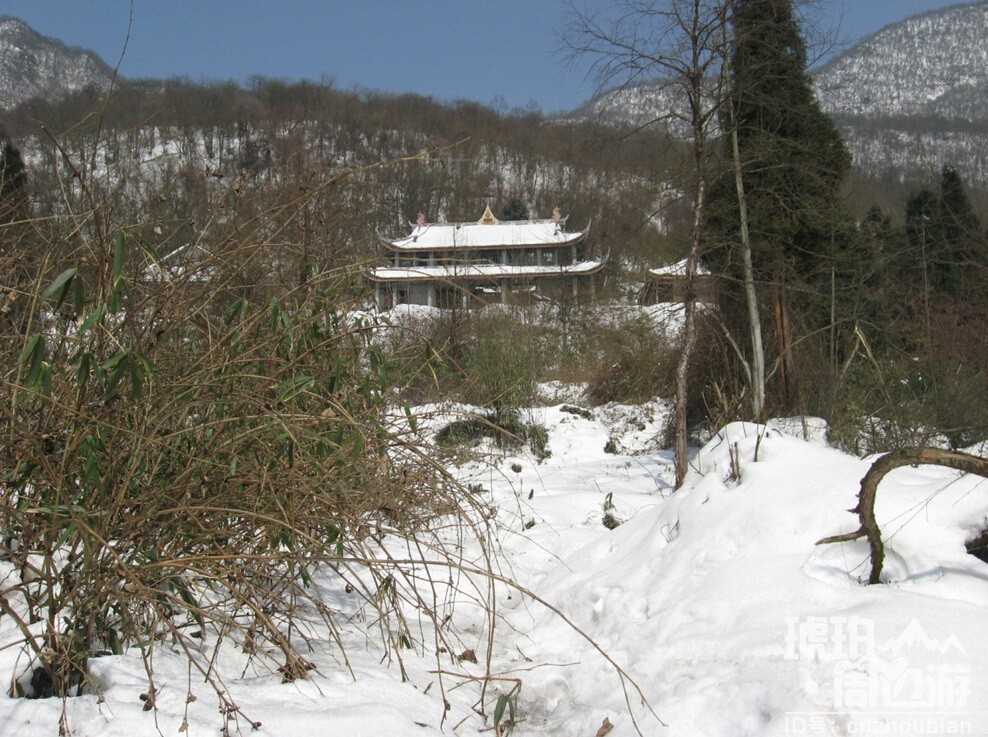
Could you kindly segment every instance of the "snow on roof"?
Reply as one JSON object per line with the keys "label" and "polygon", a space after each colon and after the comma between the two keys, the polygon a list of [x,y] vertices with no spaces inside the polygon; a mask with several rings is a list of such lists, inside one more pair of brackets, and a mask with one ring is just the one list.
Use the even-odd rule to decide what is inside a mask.
{"label": "snow on roof", "polygon": [[387,267],[373,269],[368,272],[368,278],[377,281],[451,280],[477,278],[520,277],[534,277],[591,274],[602,268],[604,261],[594,260],[561,266],[481,264],[410,267],[399,268]]}
{"label": "snow on roof", "polygon": [[492,223],[434,223],[416,224],[409,236],[395,240],[385,239],[394,249],[413,250],[534,246],[563,246],[577,241],[586,236],[590,226],[579,232],[564,231],[565,219],[547,220],[501,221]]}
{"label": "snow on roof", "polygon": [[[670,276],[685,277],[687,272],[687,258],[676,263],[670,264],[648,270],[650,274],[656,276]],[[710,275],[710,270],[701,264],[697,264],[696,273],[700,275]]]}

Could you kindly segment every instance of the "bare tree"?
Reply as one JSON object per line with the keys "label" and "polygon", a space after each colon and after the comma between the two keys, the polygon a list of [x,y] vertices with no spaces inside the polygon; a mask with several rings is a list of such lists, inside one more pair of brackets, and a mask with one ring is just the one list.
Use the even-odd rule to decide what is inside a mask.
{"label": "bare tree", "polygon": [[676,374],[676,396],[674,416],[674,446],[677,488],[683,483],[688,467],[687,391],[689,370],[697,339],[697,303],[695,286],[698,263],[703,250],[706,194],[716,150],[718,115],[723,97],[719,71],[726,54],[728,11],[733,0],[622,0],[611,11],[594,13],[575,9],[564,39],[572,57],[589,58],[591,71],[601,88],[618,85],[628,85],[657,76],[675,99],[684,101],[684,106],[673,105],[669,111],[658,111],[651,123],[677,123],[687,129],[691,155],[688,185],[693,194],[690,248],[687,259],[684,316]]}
{"label": "bare tree", "polygon": [[[735,106],[732,102],[724,106],[726,110],[723,121],[726,125],[731,147],[730,156],[732,172],[738,197],[739,233],[742,253],[743,283],[749,320],[749,330],[752,348],[752,365],[748,372],[752,395],[752,413],[755,420],[762,420],[765,400],[765,356],[755,280],[746,195],[736,121]],[[722,46],[725,56],[722,71],[722,88],[727,89],[728,62],[726,55],[729,49],[728,42],[728,29],[725,24],[723,28],[724,40]]]}

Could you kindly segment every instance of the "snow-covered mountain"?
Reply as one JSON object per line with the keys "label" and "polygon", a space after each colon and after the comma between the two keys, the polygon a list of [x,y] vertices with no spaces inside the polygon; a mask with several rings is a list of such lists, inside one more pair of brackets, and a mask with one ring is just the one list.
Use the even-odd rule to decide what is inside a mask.
{"label": "snow-covered mountain", "polygon": [[[836,120],[860,169],[875,176],[905,179],[928,176],[946,163],[956,166],[973,185],[988,179],[988,16],[988,2],[959,5],[913,17],[886,27],[864,39],[817,70],[813,77],[823,109]],[[647,123],[675,109],[675,91],[654,81],[602,93],[574,113],[614,122]]]}
{"label": "snow-covered mountain", "polygon": [[104,90],[109,84],[113,71],[92,51],[70,48],[56,39],[41,35],[17,18],[2,16],[0,20],[0,108],[9,109],[34,96],[41,96],[52,99],[91,85]]}
{"label": "snow-covered mountain", "polygon": [[833,114],[871,117],[918,116],[982,122],[988,119],[988,1],[953,7],[917,16],[884,28],[828,62],[815,75],[818,94],[824,109]]}

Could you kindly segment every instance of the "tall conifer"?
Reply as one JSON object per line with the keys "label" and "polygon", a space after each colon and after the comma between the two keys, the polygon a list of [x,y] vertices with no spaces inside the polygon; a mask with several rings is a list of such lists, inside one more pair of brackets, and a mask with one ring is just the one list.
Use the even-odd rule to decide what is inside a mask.
{"label": "tall conifer", "polygon": [[23,209],[26,203],[26,194],[27,174],[19,151],[7,140],[5,135],[0,130],[0,138],[3,142],[0,151],[0,223],[9,223],[19,218],[23,213]]}
{"label": "tall conifer", "polygon": [[765,279],[792,278],[805,279],[832,259],[836,246],[834,231],[847,225],[838,188],[852,165],[850,156],[833,122],[823,113],[813,91],[808,73],[806,47],[790,0],[736,0],[732,22],[734,42],[730,63],[730,84],[751,227],[756,271]]}
{"label": "tall conifer", "polygon": [[980,273],[988,262],[985,240],[981,232],[980,223],[965,192],[961,178],[953,168],[944,165],[938,191],[924,189],[910,197],[906,205],[906,232],[909,248],[901,264],[906,280],[949,294],[961,296],[970,285],[983,283],[984,275]]}
{"label": "tall conifer", "polygon": [[[722,297],[728,321],[739,338],[746,331],[739,317],[754,311],[743,308],[742,285],[753,279],[766,321],[773,322],[783,405],[795,402],[791,348],[796,337],[791,332],[799,323],[813,330],[838,322],[836,291],[850,289],[855,282],[852,222],[845,209],[839,187],[852,166],[850,156],[833,122],[823,113],[813,91],[807,68],[807,50],[791,0],[734,0],[731,19],[732,38],[725,78],[729,90],[721,120],[726,133],[725,157],[736,163],[711,188],[711,238],[708,260],[726,279]],[[752,266],[748,276],[743,272],[741,212],[745,211]],[[830,329],[829,355],[836,361],[841,337],[839,330]]]}

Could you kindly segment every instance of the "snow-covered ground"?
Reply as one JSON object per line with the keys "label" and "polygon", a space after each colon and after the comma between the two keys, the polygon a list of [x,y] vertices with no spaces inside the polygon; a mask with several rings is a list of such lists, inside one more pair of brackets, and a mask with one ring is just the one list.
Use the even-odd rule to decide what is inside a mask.
{"label": "snow-covered ground", "polygon": [[[889,547],[883,585],[864,586],[868,565],[865,541],[817,547],[818,539],[857,528],[857,518],[848,512],[869,463],[825,446],[819,424],[730,425],[696,455],[686,486],[673,494],[671,454],[657,441],[668,407],[657,402],[639,407],[609,406],[581,414],[563,404],[524,413],[549,428],[549,457],[540,463],[523,451],[450,465],[451,472],[472,488],[499,524],[497,574],[518,584],[498,583],[485,717],[475,710],[485,678],[486,616],[465,591],[455,622],[458,652],[436,653],[425,625],[418,632],[419,649],[384,653],[358,598],[327,582],[325,597],[344,616],[340,634],[352,674],[329,632],[310,631],[313,679],[287,684],[230,649],[221,649],[214,672],[243,712],[228,725],[258,735],[494,735],[491,718],[499,694],[513,693],[518,735],[667,735],[671,737],[761,735],[988,734],[988,640],[983,633],[988,601],[988,566],[967,553],[963,543],[988,525],[988,481],[935,467],[897,469],[882,483],[876,509]],[[74,735],[216,735],[227,720],[213,691],[166,644],[155,653],[156,711],[146,711],[144,666],[137,651],[91,661],[102,692],[66,700],[65,720]],[[0,735],[55,735],[63,703],[0,697]],[[463,407],[421,408],[420,432],[432,433]],[[19,653],[0,649],[0,671],[8,679]],[[10,617],[0,617],[3,643],[15,637]],[[465,560],[479,558],[479,551],[464,549]],[[607,514],[621,525],[604,527]]]}

